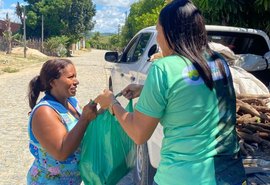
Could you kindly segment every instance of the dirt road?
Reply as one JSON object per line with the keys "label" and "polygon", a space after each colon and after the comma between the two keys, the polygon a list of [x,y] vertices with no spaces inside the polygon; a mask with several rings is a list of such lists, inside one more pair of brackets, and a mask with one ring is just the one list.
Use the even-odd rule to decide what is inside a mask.
{"label": "dirt road", "polygon": [[[0,75],[0,127],[0,185],[26,185],[26,176],[28,169],[31,164],[33,159],[28,150],[28,144],[27,125],[28,117],[27,113],[29,112],[27,97],[27,90],[29,81],[36,75],[38,74],[42,64],[39,64],[23,70],[19,72]],[[104,51],[98,50],[93,50],[78,57],[69,58],[76,64],[78,78],[80,82],[78,87],[77,96],[82,105],[89,101],[90,98],[94,99],[106,86],[106,75],[104,67]]]}

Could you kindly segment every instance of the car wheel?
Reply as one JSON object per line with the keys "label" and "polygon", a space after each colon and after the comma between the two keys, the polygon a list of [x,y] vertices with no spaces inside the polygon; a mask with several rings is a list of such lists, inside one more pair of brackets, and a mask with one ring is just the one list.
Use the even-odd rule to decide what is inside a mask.
{"label": "car wheel", "polygon": [[151,166],[149,158],[147,145],[145,142],[145,144],[137,146],[137,151],[136,170],[136,185],[151,185],[153,184],[153,180],[156,170],[156,169]]}

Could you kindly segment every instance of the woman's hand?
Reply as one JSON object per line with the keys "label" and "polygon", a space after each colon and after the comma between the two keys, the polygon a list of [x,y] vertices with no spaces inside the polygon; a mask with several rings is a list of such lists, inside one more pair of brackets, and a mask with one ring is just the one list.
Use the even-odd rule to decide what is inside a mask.
{"label": "woman's hand", "polygon": [[156,53],[152,55],[151,54],[150,61],[153,62],[155,60],[163,57],[161,50],[160,52]]}
{"label": "woman's hand", "polygon": [[114,94],[109,90],[107,89],[102,92],[104,93],[102,93],[95,99],[95,103],[98,103],[102,109],[108,109],[110,105],[113,101],[115,99]]}
{"label": "woman's hand", "polygon": [[123,96],[130,100],[131,99],[133,99],[140,96],[143,86],[144,85],[136,84],[132,84],[128,85],[126,88],[125,87],[122,91]]}
{"label": "woman's hand", "polygon": [[85,119],[88,123],[89,122],[92,120],[96,118],[97,114],[97,105],[94,101],[90,100],[90,101],[87,105],[86,104],[83,108],[81,116],[81,119]]}

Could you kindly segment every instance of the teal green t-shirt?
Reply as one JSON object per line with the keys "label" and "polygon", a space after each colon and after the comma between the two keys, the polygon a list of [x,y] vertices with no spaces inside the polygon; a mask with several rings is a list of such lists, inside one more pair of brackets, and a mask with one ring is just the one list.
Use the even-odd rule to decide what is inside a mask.
{"label": "teal green t-shirt", "polygon": [[244,170],[241,159],[238,156],[239,147],[235,130],[236,117],[235,96],[229,69],[225,61],[221,60],[228,78],[228,85],[224,84],[223,78],[215,61],[209,59],[208,64],[210,66],[215,85],[212,91],[207,87],[198,72],[189,60],[183,57],[175,55],[160,59],[153,63],[150,69],[143,89],[135,109],[140,112],[151,117],[159,118],[163,127],[164,137],[162,142],[161,155],[161,160],[154,180],[160,185],[204,185],[227,184],[235,184],[244,180],[245,176]]}

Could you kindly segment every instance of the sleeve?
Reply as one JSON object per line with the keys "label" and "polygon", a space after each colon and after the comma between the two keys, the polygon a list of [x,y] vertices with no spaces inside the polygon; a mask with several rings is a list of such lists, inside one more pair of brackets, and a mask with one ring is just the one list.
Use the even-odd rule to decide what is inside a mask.
{"label": "sleeve", "polygon": [[155,65],[152,65],[147,76],[143,89],[139,98],[138,102],[135,107],[136,110],[148,116],[156,118],[160,118],[163,116],[164,112],[167,102],[165,97],[166,93],[167,86],[167,82],[165,73],[159,67]]}

